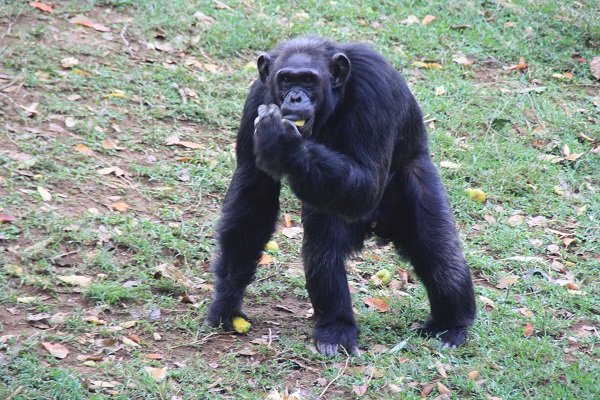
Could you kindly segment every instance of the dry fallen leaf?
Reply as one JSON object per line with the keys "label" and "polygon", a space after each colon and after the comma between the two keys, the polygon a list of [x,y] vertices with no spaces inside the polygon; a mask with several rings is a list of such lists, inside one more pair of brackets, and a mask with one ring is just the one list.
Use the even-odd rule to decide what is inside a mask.
{"label": "dry fallen leaf", "polygon": [[105,32],[109,32],[110,30],[111,29],[99,23],[97,23],[84,16],[79,15],[74,17],[69,20],[70,23],[87,27],[89,27],[98,31]]}
{"label": "dry fallen leaf", "polygon": [[443,68],[444,67],[440,64],[435,62],[433,62],[413,61],[412,65],[418,68],[429,69],[438,70]]}
{"label": "dry fallen leaf", "polygon": [[371,297],[367,297],[363,299],[364,303],[368,306],[376,309],[380,312],[386,312],[390,310],[390,307],[388,303],[384,300],[380,298]]}
{"label": "dry fallen leaf", "polygon": [[467,376],[469,380],[476,380],[480,375],[479,371],[475,370],[473,370],[469,372]]}
{"label": "dry fallen leaf", "polygon": [[106,175],[113,174],[118,177],[130,175],[118,166],[114,166],[112,167],[103,168],[99,170],[96,171],[101,175]]}
{"label": "dry fallen leaf", "polygon": [[268,254],[263,252],[259,261],[258,264],[259,265],[263,266],[264,265],[272,264],[273,262],[273,258]]}
{"label": "dry fallen leaf", "polygon": [[159,279],[162,277],[166,277],[176,282],[188,287],[192,287],[193,285],[192,281],[187,278],[182,272],[178,270],[175,266],[167,264],[162,264],[154,268],[154,278]]}
{"label": "dry fallen leaf", "polygon": [[37,189],[38,192],[42,198],[43,201],[48,202],[52,200],[52,194],[46,189],[40,186],[38,186]]}
{"label": "dry fallen leaf", "polygon": [[63,359],[66,358],[69,353],[69,351],[64,345],[57,343],[46,342],[42,342],[43,347],[54,357],[59,359]]}
{"label": "dry fallen leaf", "polygon": [[600,56],[597,56],[592,59],[590,63],[590,69],[592,76],[598,80],[600,80]]}
{"label": "dry fallen leaf", "polygon": [[303,228],[299,227],[288,227],[290,228],[286,228],[282,229],[281,233],[288,238],[292,239],[294,238],[303,232]]}
{"label": "dry fallen leaf", "polygon": [[439,86],[435,88],[435,95],[438,96],[442,96],[446,94],[447,93],[445,87],[443,86]]}
{"label": "dry fallen leaf", "polygon": [[422,23],[424,25],[428,25],[432,23],[438,17],[431,15],[427,15],[423,18]]}
{"label": "dry fallen leaf", "polygon": [[17,218],[11,215],[5,214],[0,213],[0,223],[11,223],[15,221],[16,219]]}
{"label": "dry fallen leaf", "polygon": [[421,398],[425,398],[430,394],[434,387],[434,385],[433,383],[425,386],[421,392]]}
{"label": "dry fallen leaf", "polygon": [[461,65],[465,66],[469,66],[473,64],[475,60],[471,60],[469,59],[465,56],[461,54],[457,55],[453,58],[453,61]]}
{"label": "dry fallen leaf", "polygon": [[367,385],[363,385],[357,386],[358,385],[354,385],[352,386],[353,390],[353,394],[354,393],[358,396],[362,396],[366,393],[367,389]]}
{"label": "dry fallen leaf", "polygon": [[450,169],[460,169],[461,167],[461,165],[460,164],[449,161],[442,161],[440,162],[440,166],[441,168]]}
{"label": "dry fallen leaf", "polygon": [[526,63],[524,58],[520,58],[519,63],[515,65],[508,66],[503,68],[506,70],[513,71],[524,70],[528,69],[528,64]]}
{"label": "dry fallen leaf", "polygon": [[109,208],[116,210],[120,212],[126,212],[130,207],[128,204],[122,201],[116,201],[118,202],[114,202],[109,205]]}
{"label": "dry fallen leaf", "polygon": [[169,367],[157,368],[152,367],[146,366],[148,367],[144,367],[144,371],[150,375],[154,381],[158,383],[164,380],[166,376],[168,368]]}
{"label": "dry fallen leaf", "polygon": [[89,286],[92,282],[92,278],[90,277],[83,276],[79,275],[69,275],[65,276],[57,276],[58,279],[63,282],[73,286],[77,286],[82,287],[84,288]]}
{"label": "dry fallen leaf", "polygon": [[451,393],[450,389],[440,382],[438,382],[437,385],[438,392],[442,395],[451,396]]}
{"label": "dry fallen leaf", "polygon": [[523,334],[525,337],[530,337],[532,334],[534,329],[532,324],[528,322],[525,325],[524,329]]}
{"label": "dry fallen leaf", "polygon": [[73,57],[64,57],[60,62],[61,66],[66,69],[69,69],[79,64],[79,60],[77,58]]}
{"label": "dry fallen leaf", "polygon": [[33,1],[29,3],[29,5],[40,10],[48,13],[52,13],[53,12],[53,8],[52,7],[41,2],[35,1]]}
{"label": "dry fallen leaf", "polygon": [[94,151],[86,145],[81,143],[76,145],[75,144],[74,150],[82,154],[87,155],[89,156],[94,154]]}
{"label": "dry fallen leaf", "polygon": [[521,215],[513,215],[507,219],[507,224],[514,227],[515,226],[521,225],[525,220],[525,217]]}
{"label": "dry fallen leaf", "polygon": [[500,278],[496,287],[500,289],[504,289],[513,285],[518,281],[519,277],[515,275],[507,275]]}
{"label": "dry fallen leaf", "polygon": [[479,298],[479,300],[483,303],[486,310],[486,311],[490,312],[491,311],[495,308],[495,306],[494,302],[490,299],[484,296],[480,295]]}
{"label": "dry fallen leaf", "polygon": [[293,225],[291,219],[291,217],[288,213],[284,214],[284,226],[287,228],[291,228]]}
{"label": "dry fallen leaf", "polygon": [[399,22],[402,24],[405,25],[419,24],[421,22],[419,18],[417,16],[413,15],[409,15],[407,18]]}

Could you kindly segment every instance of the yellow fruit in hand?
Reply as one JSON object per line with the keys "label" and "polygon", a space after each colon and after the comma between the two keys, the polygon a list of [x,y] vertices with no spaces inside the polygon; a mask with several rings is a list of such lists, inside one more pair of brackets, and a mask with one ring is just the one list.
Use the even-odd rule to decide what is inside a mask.
{"label": "yellow fruit in hand", "polygon": [[486,201],[486,194],[481,189],[477,189],[469,188],[470,189],[466,189],[466,193],[472,200],[483,203]]}
{"label": "yellow fruit in hand", "polygon": [[277,242],[276,242],[272,240],[266,243],[265,249],[268,251],[278,251],[279,249]]}
{"label": "yellow fruit in hand", "polygon": [[292,122],[295,126],[300,127],[300,128],[304,126],[306,121],[304,120],[298,120],[296,121],[292,121]]}
{"label": "yellow fruit in hand", "polygon": [[238,316],[232,319],[232,323],[234,331],[241,334],[246,333],[250,330],[251,324],[251,323],[243,318]]}

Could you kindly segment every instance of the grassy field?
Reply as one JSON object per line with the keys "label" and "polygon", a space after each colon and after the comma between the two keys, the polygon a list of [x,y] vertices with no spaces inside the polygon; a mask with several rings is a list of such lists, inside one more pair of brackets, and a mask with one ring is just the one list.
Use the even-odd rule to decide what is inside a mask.
{"label": "grassy field", "polygon": [[[34,7],[27,1],[0,0],[0,399],[8,399],[341,399],[360,398],[373,399],[591,399],[600,396],[599,344],[600,334],[600,83],[592,75],[589,62],[600,54],[600,7],[596,1],[560,2],[547,0],[467,1],[320,1],[48,0],[52,13]],[[427,296],[406,262],[395,256],[392,248],[368,241],[364,252],[347,262],[354,304],[361,329],[361,357],[322,358],[310,342],[311,321],[300,256],[301,234],[286,227],[300,227],[299,204],[288,189],[283,192],[281,221],[273,238],[280,249],[270,251],[247,294],[245,310],[254,320],[248,335],[232,335],[202,325],[212,289],[209,265],[215,254],[214,223],[235,164],[233,142],[247,88],[256,77],[255,58],[280,40],[308,33],[328,36],[340,41],[368,41],[402,71],[422,106],[431,136],[432,154],[447,187],[476,285],[479,315],[466,345],[456,350],[442,350],[438,342],[418,337],[410,327],[428,316]],[[377,287],[369,283],[373,273],[388,268],[395,280],[391,286]],[[382,313],[364,304],[367,297],[382,298],[391,308]],[[484,204],[469,199],[465,189],[482,189],[488,197]]]}

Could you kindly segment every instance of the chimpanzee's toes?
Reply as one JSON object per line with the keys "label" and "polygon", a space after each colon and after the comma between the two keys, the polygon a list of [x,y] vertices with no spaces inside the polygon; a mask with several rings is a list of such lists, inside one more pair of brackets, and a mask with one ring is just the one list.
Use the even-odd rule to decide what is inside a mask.
{"label": "chimpanzee's toes", "polygon": [[320,353],[325,356],[334,356],[338,354],[340,349],[344,350],[349,354],[355,356],[360,356],[361,354],[359,349],[355,346],[349,349],[346,348],[337,344],[327,343],[321,341],[317,341],[316,346],[319,352]]}
{"label": "chimpanzee's toes", "polygon": [[417,329],[420,334],[427,337],[437,337],[442,343],[442,347],[453,349],[465,343],[467,339],[468,327],[464,326],[452,327],[446,327],[440,326],[430,319],[425,325]]}
{"label": "chimpanzee's toes", "polygon": [[334,356],[338,354],[338,344],[326,343],[320,341],[316,341],[316,346],[318,350],[322,355],[329,356]]}
{"label": "chimpanzee's toes", "polygon": [[219,310],[209,308],[205,322],[206,325],[216,328],[220,328],[227,332],[234,331],[232,322],[233,318],[237,317],[241,317],[247,321],[251,322],[250,318],[242,311],[230,312],[219,312]]}
{"label": "chimpanzee's toes", "polygon": [[351,321],[347,321],[333,320],[335,321],[324,324],[317,323],[312,336],[316,339],[317,348],[322,355],[331,356],[338,354],[340,345],[350,354],[355,355],[360,355],[357,344],[359,331],[355,322]]}

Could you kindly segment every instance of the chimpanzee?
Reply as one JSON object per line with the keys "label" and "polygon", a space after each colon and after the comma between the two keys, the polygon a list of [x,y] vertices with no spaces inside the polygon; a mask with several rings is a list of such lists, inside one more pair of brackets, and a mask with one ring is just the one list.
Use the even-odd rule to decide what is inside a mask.
{"label": "chimpanzee", "polygon": [[313,335],[319,351],[327,356],[336,354],[340,345],[353,354],[358,353],[357,341],[359,330],[353,313],[344,262],[351,253],[360,250],[366,236],[372,233],[392,242],[401,253],[407,255],[427,290],[432,314],[419,331],[427,335],[438,335],[445,347],[455,347],[464,343],[475,316],[474,291],[469,269],[464,257],[444,187],[429,154],[427,134],[420,108],[400,74],[380,54],[363,44],[339,44],[323,38],[305,37],[290,40],[258,58],[259,79],[253,83],[245,104],[237,138],[237,167],[226,195],[217,229],[220,252],[213,265],[216,292],[208,311],[207,324],[231,330],[233,317],[245,317],[241,310],[244,291],[253,278],[261,252],[274,231],[278,214],[281,180],[286,178],[293,193],[302,201],[303,255],[307,288],[314,310],[315,325]]}

